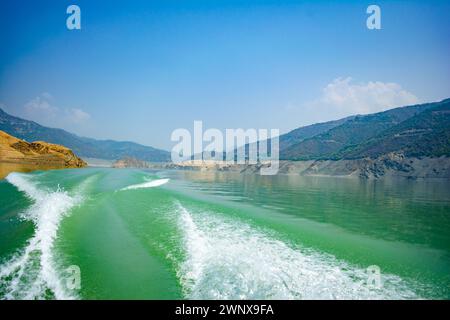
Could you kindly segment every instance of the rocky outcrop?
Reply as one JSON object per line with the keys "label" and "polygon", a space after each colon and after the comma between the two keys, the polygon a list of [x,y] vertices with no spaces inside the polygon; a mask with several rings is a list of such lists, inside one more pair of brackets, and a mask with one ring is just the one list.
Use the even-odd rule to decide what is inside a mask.
{"label": "rocky outcrop", "polygon": [[150,168],[150,163],[134,158],[130,157],[126,157],[126,158],[115,161],[112,165],[113,168]]}
{"label": "rocky outcrop", "polygon": [[450,179],[450,158],[445,156],[437,157],[407,157],[400,153],[390,153],[374,159],[369,158],[362,160],[362,164],[358,170],[358,176],[365,178],[376,178],[393,176],[402,177],[413,179],[418,178],[441,178]]}
{"label": "rocky outcrop", "polygon": [[[349,160],[321,160],[295,161],[283,160],[279,162],[279,167],[278,174],[310,176],[329,176],[352,177],[367,179],[379,179],[385,177],[401,177],[410,179],[423,178],[439,178],[450,179],[450,158],[445,156],[439,157],[407,157],[402,154],[396,153],[390,153],[377,158],[368,158]],[[259,174],[261,168],[269,164],[257,164],[253,165],[243,164],[230,164],[222,162],[204,161],[187,161],[179,164],[170,163],[159,164],[157,169],[170,169],[219,172],[232,172],[252,174]],[[148,168],[154,168],[150,164]]]}
{"label": "rocky outcrop", "polygon": [[[44,169],[73,168],[82,168],[88,164],[78,157],[69,149],[63,146],[54,144],[47,143],[42,141],[38,141],[30,143],[12,136],[3,131],[0,131],[0,166],[4,167],[13,167],[20,171],[21,166],[26,171]],[[6,170],[2,170],[3,175],[7,174]]]}
{"label": "rocky outcrop", "polygon": [[[410,179],[423,178],[439,178],[450,179],[450,157],[407,157],[400,153],[390,153],[376,158],[367,158],[359,159],[293,161],[285,160],[279,161],[279,167],[278,174],[291,175],[314,176],[327,176],[354,177],[366,179],[379,179],[385,177],[401,177]],[[230,172],[250,174],[259,174],[262,167],[268,167],[268,163],[250,165],[248,164],[231,164],[226,162],[206,160],[192,160],[179,163],[151,163],[132,158],[126,158],[115,162],[113,166],[116,168],[133,168],[166,169],[186,170],[210,172]]]}
{"label": "rocky outcrop", "polygon": [[[280,161],[278,174],[310,176],[327,176],[356,177],[366,179],[376,179],[392,177],[401,177],[410,179],[423,178],[437,178],[450,179],[450,158],[445,156],[439,157],[405,157],[404,155],[396,153],[390,153],[377,158],[368,158],[349,160],[321,160],[299,161]],[[257,173],[259,170],[258,166],[247,166],[243,172],[248,172]]]}

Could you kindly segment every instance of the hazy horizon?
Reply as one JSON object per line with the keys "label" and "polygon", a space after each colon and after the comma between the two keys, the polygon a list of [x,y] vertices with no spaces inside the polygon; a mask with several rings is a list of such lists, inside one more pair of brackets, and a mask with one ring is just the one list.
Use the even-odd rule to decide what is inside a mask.
{"label": "hazy horizon", "polygon": [[[359,114],[354,114],[350,115],[340,118],[323,121],[316,122],[304,125],[290,129],[288,131],[280,133],[280,136],[300,128],[322,123],[344,119],[353,116],[367,115],[375,113],[379,113],[377,112],[371,112],[373,113]],[[107,138],[101,139],[89,136],[82,135],[76,134],[85,138],[92,138],[98,140],[112,140],[120,142],[124,142],[139,143],[135,141],[123,139],[115,139]],[[429,101],[418,103],[421,104],[439,102],[445,100],[450,99],[450,98],[446,98],[436,101]],[[411,106],[409,105],[402,106],[394,106],[385,110],[379,112],[387,111],[393,109]],[[141,145],[153,147],[159,149],[170,152],[170,149],[160,148],[150,145],[143,144]],[[49,126],[49,128],[58,129],[62,129],[67,131],[70,133],[77,134],[61,127],[53,127]],[[2,110],[6,112],[12,116],[23,118],[21,116],[12,114],[7,110]],[[33,121],[42,126],[42,124],[32,119],[22,118],[29,121]],[[188,130],[192,129],[191,127],[187,127]],[[5,106],[0,106],[0,110]],[[210,128],[202,128],[206,130]],[[231,149],[227,151],[234,150]],[[177,142],[173,142],[174,144]]]}

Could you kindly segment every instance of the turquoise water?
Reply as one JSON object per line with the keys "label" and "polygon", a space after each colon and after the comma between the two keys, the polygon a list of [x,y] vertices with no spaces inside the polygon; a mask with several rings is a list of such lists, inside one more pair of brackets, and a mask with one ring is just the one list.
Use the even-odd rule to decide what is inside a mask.
{"label": "turquoise water", "polygon": [[[265,176],[185,171],[159,171],[104,169],[85,169],[38,172],[27,174],[13,173],[0,183],[0,297],[4,299],[389,299],[450,298],[450,181],[385,180],[373,181],[341,178],[285,176]],[[80,270],[80,286],[74,289],[68,285],[71,265]],[[381,271],[375,282],[371,270]]]}

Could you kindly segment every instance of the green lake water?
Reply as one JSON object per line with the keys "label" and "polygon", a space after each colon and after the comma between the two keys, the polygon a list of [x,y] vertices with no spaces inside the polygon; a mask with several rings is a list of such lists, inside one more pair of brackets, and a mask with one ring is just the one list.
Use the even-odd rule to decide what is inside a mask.
{"label": "green lake water", "polygon": [[[125,169],[89,169],[59,170],[25,174],[13,173],[0,182],[0,299],[412,299],[450,299],[450,182],[442,180],[365,180],[342,178],[286,176],[266,176],[186,171],[152,171]],[[71,266],[76,266],[80,272],[80,288],[70,288]]]}

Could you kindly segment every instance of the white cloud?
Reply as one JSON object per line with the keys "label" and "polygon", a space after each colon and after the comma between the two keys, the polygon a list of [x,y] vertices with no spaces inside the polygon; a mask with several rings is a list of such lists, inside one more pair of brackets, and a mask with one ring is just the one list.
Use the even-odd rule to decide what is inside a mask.
{"label": "white cloud", "polygon": [[24,108],[24,112],[27,117],[34,119],[45,119],[47,120],[54,119],[57,115],[59,111],[59,108],[52,106],[51,103],[52,97],[45,93],[37,97],[36,97],[25,104]]}
{"label": "white cloud", "polygon": [[314,103],[320,109],[324,108],[342,114],[350,115],[351,114],[364,114],[382,111],[395,107],[410,105],[416,104],[420,102],[416,96],[402,88],[398,83],[389,83],[377,81],[357,84],[352,82],[352,78],[348,77],[346,78],[337,78],[330,83],[324,88],[322,97]]}
{"label": "white cloud", "polygon": [[351,77],[335,79],[323,87],[319,96],[315,99],[301,103],[298,102],[294,104],[288,101],[283,108],[284,112],[280,112],[280,128],[293,128],[310,124],[340,119],[349,116],[359,114],[366,114],[380,112],[393,108],[417,104],[422,102],[415,95],[405,89],[399,84],[391,82],[371,81],[359,83],[355,82]]}
{"label": "white cloud", "polygon": [[63,127],[83,124],[91,118],[88,113],[79,108],[62,108],[55,106],[54,99],[50,93],[42,93],[25,104],[23,108],[23,116],[26,118],[47,126],[59,127]]}
{"label": "white cloud", "polygon": [[67,113],[68,120],[74,123],[81,123],[86,121],[90,119],[91,117],[89,114],[80,109],[76,108],[72,108],[67,110],[66,111],[66,115]]}

